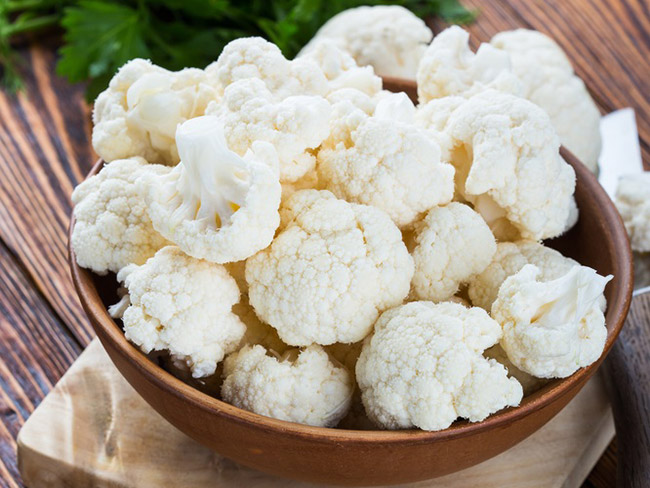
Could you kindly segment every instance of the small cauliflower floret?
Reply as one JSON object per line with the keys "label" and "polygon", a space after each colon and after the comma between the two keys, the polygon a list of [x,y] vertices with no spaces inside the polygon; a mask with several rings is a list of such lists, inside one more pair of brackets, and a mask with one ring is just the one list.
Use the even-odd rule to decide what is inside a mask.
{"label": "small cauliflower floret", "polygon": [[337,47],[336,43],[327,39],[325,39],[312,46],[307,53],[303,54],[304,58],[313,60],[322,70],[328,81],[329,86],[328,93],[345,88],[352,88],[372,96],[379,92],[382,87],[382,81],[380,77],[376,76],[371,66],[360,67],[348,53]]}
{"label": "small cauliflower floret", "polygon": [[375,325],[373,334],[365,340],[356,368],[357,380],[362,392],[362,399],[368,415],[377,425],[389,429],[405,429],[415,426],[425,430],[439,430],[447,428],[459,417],[476,422],[505,407],[518,405],[522,397],[522,386],[514,379],[508,378],[506,369],[495,360],[487,360],[481,355],[484,350],[498,342],[501,336],[501,327],[481,308],[468,308],[456,303],[411,302],[383,313]]}
{"label": "small cauliflower floret", "polygon": [[354,388],[352,377],[346,369],[334,365],[322,347],[313,345],[299,352],[295,349],[280,357],[269,355],[263,346],[245,346],[241,351],[229,355],[224,364],[224,380],[221,391],[223,400],[240,408],[273,418],[314,426],[333,427],[345,416],[349,408]]}
{"label": "small cauliflower floret", "polygon": [[223,266],[190,257],[174,246],[167,246],[159,251],[142,266],[129,265],[118,274],[118,280],[123,282],[129,293],[130,303],[122,318],[126,337],[147,354],[153,351],[168,351],[175,360],[187,364],[194,379],[212,375],[223,358],[238,346],[247,328],[231,309],[239,300],[240,296],[236,283]]}
{"label": "small cauliflower floret", "polygon": [[468,295],[473,305],[478,306],[489,312],[501,286],[505,279],[515,274],[527,264],[532,264],[541,270],[538,278],[541,282],[554,280],[566,274],[570,269],[580,264],[572,259],[564,256],[560,253],[537,242],[528,240],[522,240],[514,242],[501,242],[497,244],[497,248],[491,262],[484,271],[474,276],[469,280]]}
{"label": "small cauliflower floret", "polygon": [[500,343],[512,363],[523,371],[539,378],[563,378],[571,375],[580,368],[590,365],[600,357],[604,348],[607,332],[601,302],[605,286],[612,276],[604,277],[597,274],[595,270],[584,266],[574,266],[566,274],[555,280],[543,282],[538,279],[540,271],[535,265],[526,265],[519,272],[505,280],[492,307],[492,317],[503,326],[503,336]]}
{"label": "small cauliflower floret", "polygon": [[316,160],[312,153],[329,134],[329,124],[331,113],[331,106],[323,97],[303,95],[291,96],[281,99],[274,96],[260,79],[248,79],[235,82],[227,87],[221,102],[210,104],[205,114],[219,117],[224,126],[228,148],[240,155],[244,155],[255,141],[265,141],[273,144],[278,153],[280,177],[281,181],[293,182],[304,176],[308,172],[314,169]]}
{"label": "small cauliflower floret", "polygon": [[516,94],[521,93],[521,85],[516,76],[512,73],[508,54],[503,52],[488,44],[483,43],[475,54],[469,47],[469,33],[458,26],[451,26],[437,35],[424,53],[417,72],[418,100],[422,104],[434,99],[455,95],[459,95],[467,97],[491,88],[501,91]]}
{"label": "small cauliflower floret", "polygon": [[644,252],[650,252],[650,171],[639,174],[627,175],[620,178],[616,192],[615,204],[622,218],[631,241],[631,246],[635,251]]}
{"label": "small cauliflower floret", "polygon": [[133,59],[120,68],[105,91],[99,95],[94,104],[92,144],[97,154],[106,161],[141,156],[151,163],[176,164],[179,159],[175,138],[177,125],[189,119],[203,114],[209,102],[218,98],[219,87],[216,81],[201,69],[189,68],[176,72],[169,71],[142,59]]}
{"label": "small cauliflower floret", "polygon": [[449,299],[458,292],[460,285],[466,282],[472,276],[483,271],[490,263],[496,251],[496,242],[489,228],[482,217],[465,204],[453,202],[446,206],[434,208],[428,212],[424,219],[416,224],[414,238],[415,247],[411,253],[415,263],[415,271],[412,281],[412,293],[415,298],[437,302]]}
{"label": "small cauliflower floret", "polygon": [[453,198],[454,186],[454,170],[452,166],[441,161],[439,146],[429,133],[417,127],[412,122],[416,111],[405,93],[385,97],[378,102],[372,116],[358,118],[359,125],[351,129],[348,141],[340,141],[333,147],[323,147],[318,154],[318,166],[319,184],[345,200],[374,206],[385,211],[399,227],[406,227],[432,207],[449,202]]}
{"label": "small cauliflower floret", "polygon": [[562,143],[595,173],[601,146],[600,126],[600,112],[582,80],[576,76],[569,60],[559,45],[549,37],[537,31],[522,29],[498,33],[492,39],[490,44],[510,55],[513,71],[521,81],[523,86],[522,95],[545,110],[549,115]]}
{"label": "small cauliflower floret", "polygon": [[293,194],[281,209],[282,229],[269,247],[246,261],[246,277],[249,287],[250,301],[259,317],[277,330],[280,337],[285,343],[296,346],[305,346],[314,343],[325,345],[341,342],[350,343],[359,341],[367,335],[380,312],[401,303],[408,293],[413,270],[413,262],[404,244],[399,230],[385,213],[373,207],[349,203],[335,198],[329,191],[303,190]]}
{"label": "small cauliflower floret", "polygon": [[496,237],[501,240],[514,240],[518,236],[535,240],[557,236],[565,230],[572,206],[575,183],[575,171],[559,156],[559,140],[546,113],[531,102],[509,94],[488,90],[473,96],[455,110],[448,118],[445,129],[453,141],[454,146],[451,152],[451,161],[456,168],[457,176],[456,186],[459,197],[470,202],[488,223]]}
{"label": "small cauliflower floret", "polygon": [[104,275],[109,271],[117,272],[129,263],[142,264],[169,242],[155,230],[148,215],[144,195],[138,181],[144,174],[163,175],[169,171],[168,167],[157,165],[148,165],[141,157],[114,161],[104,166],[101,171],[78,185],[72,194],[75,222],[71,238],[71,243],[79,266],[90,269],[97,274]]}
{"label": "small cauliflower floret", "polygon": [[328,81],[323,72],[313,60],[302,58],[287,60],[276,45],[259,37],[248,37],[234,40],[227,44],[217,60],[204,69],[208,75],[214,77],[224,88],[237,81],[255,78],[260,79],[274,95],[283,98],[294,95],[325,95],[328,91]]}
{"label": "small cauliflower floret", "polygon": [[313,38],[302,50],[301,54],[308,53],[324,41],[332,42],[351,55],[360,66],[372,65],[377,75],[402,78],[414,79],[421,57],[433,35],[424,22],[403,6],[363,6],[346,10],[334,16],[321,27]]}
{"label": "small cauliflower floret", "polygon": [[148,209],[154,228],[188,254],[194,257],[220,263],[243,260],[264,248],[270,243],[279,224],[278,210],[281,196],[281,188],[277,174],[277,156],[272,145],[261,141],[253,144],[251,149],[243,158],[228,149],[219,119],[212,116],[202,116],[190,120],[179,126],[176,138],[182,161],[166,175],[146,179]]}
{"label": "small cauliflower floret", "polygon": [[527,396],[539,390],[549,382],[549,379],[537,378],[521,370],[512,364],[502,347],[498,343],[485,351],[484,356],[487,358],[496,360],[506,368],[509,376],[515,378],[522,386],[524,396]]}

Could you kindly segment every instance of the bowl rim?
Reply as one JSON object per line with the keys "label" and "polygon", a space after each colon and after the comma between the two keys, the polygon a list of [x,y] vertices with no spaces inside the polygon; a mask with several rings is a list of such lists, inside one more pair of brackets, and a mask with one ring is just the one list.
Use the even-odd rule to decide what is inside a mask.
{"label": "bowl rim", "polygon": [[[510,423],[528,416],[570,393],[574,387],[587,379],[594,373],[608,353],[621,330],[629,308],[633,289],[633,269],[631,248],[621,218],[609,197],[591,172],[563,146],[559,152],[571,164],[582,181],[589,181],[589,189],[598,203],[604,220],[613,223],[611,237],[617,251],[615,263],[621,268],[616,279],[620,282],[618,292],[608,303],[606,315],[615,319],[613,324],[608,323],[608,333],[603,353],[597,361],[566,378],[556,380],[539,391],[524,398],[518,407],[510,407],[496,412],[483,421],[472,423],[465,420],[456,421],[446,429],[438,431],[426,431],[418,429],[400,430],[357,430],[317,427],[271,418],[238,408],[226,402],[208,395],[183,382],[150,360],[134,345],[129,342],[119,326],[109,315],[105,307],[99,305],[101,301],[91,277],[91,273],[77,265],[70,238],[68,240],[69,263],[73,282],[83,307],[100,339],[108,339],[121,357],[132,363],[147,380],[168,393],[234,423],[244,424],[248,427],[322,443],[343,442],[347,445],[381,443],[393,445],[409,445],[429,443],[468,436],[505,426]],[[87,177],[97,173],[104,163],[100,158],[95,164]],[[69,237],[71,236],[75,221],[72,214],[69,229]]]}

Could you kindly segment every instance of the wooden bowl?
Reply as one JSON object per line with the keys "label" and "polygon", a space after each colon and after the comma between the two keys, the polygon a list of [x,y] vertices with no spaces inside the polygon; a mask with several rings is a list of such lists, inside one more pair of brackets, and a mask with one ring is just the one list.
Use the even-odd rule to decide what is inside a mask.
{"label": "wooden bowl", "polygon": [[[312,427],[273,419],[245,411],[202,393],[179,380],[148,359],[140,350],[127,341],[119,326],[108,315],[106,307],[116,301],[114,277],[98,277],[77,266],[74,253],[70,248],[70,263],[73,280],[83,306],[101,342],[119,371],[143,398],[168,421],[189,436],[224,456],[247,466],[272,474],[306,481],[347,485],[374,485],[406,483],[444,475],[469,467],[497,455],[529,436],[553,417],[574,397],[596,370],[610,349],[622,326],[630,303],[633,281],[631,250],[623,224],[611,201],[592,174],[564,148],[561,153],[577,172],[576,198],[581,217],[571,232],[547,244],[604,274],[614,275],[605,292],[608,300],[607,319],[608,335],[603,355],[597,362],[565,379],[553,381],[537,392],[523,399],[520,407],[505,409],[479,423],[459,421],[446,430],[435,432],[415,430],[391,431],[358,431]],[[93,167],[92,175],[101,168],[101,160]]]}

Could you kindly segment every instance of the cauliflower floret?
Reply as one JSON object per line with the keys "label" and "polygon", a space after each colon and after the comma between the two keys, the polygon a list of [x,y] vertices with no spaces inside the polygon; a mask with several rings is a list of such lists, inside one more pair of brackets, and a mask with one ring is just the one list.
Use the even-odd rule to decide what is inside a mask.
{"label": "cauliflower floret", "polygon": [[174,246],[166,246],[159,251],[142,266],[129,265],[118,274],[118,280],[123,282],[129,293],[130,303],[122,318],[126,337],[144,352],[167,350],[175,360],[184,362],[190,369],[194,379],[209,376],[215,372],[217,365],[225,356],[236,348],[244,335],[246,327],[232,311],[232,306],[239,301],[240,295],[235,281],[223,266],[190,257]]}
{"label": "cauliflower floret", "polygon": [[99,95],[94,104],[92,143],[97,154],[106,161],[139,156],[145,158],[148,162],[172,165],[180,161],[174,138],[177,125],[189,119],[203,114],[209,102],[218,98],[219,87],[216,81],[201,69],[189,68],[176,72],[169,71],[142,59],[134,59],[124,64],[112,79],[107,89]]}
{"label": "cauliflower floret", "polygon": [[541,282],[554,280],[566,274],[573,267],[579,265],[575,260],[564,256],[557,251],[534,241],[521,240],[516,242],[501,242],[497,244],[497,248],[491,263],[483,271],[469,279],[468,295],[473,305],[478,306],[489,312],[501,286],[505,279],[516,273],[527,264],[532,264],[541,270],[538,278]]}
{"label": "cauliflower floret", "polygon": [[279,99],[272,94],[261,80],[252,78],[235,82],[227,87],[221,102],[210,104],[205,114],[217,116],[223,122],[228,148],[240,155],[244,155],[255,141],[265,141],[273,144],[278,152],[280,176],[281,181],[294,182],[313,169],[316,161],[313,152],[329,134],[329,124],[331,113],[331,106],[323,97],[300,95]]}
{"label": "cauliflower floret", "polygon": [[404,244],[399,230],[385,213],[376,208],[338,200],[328,191],[304,190],[292,194],[281,211],[282,229],[269,247],[247,260],[246,273],[251,303],[259,317],[277,330],[280,337],[287,344],[298,346],[316,344],[327,345],[337,342],[357,342],[367,335],[380,312],[401,303],[408,293],[413,270],[413,262]]}
{"label": "cauliflower floret", "polygon": [[166,175],[146,179],[148,209],[154,228],[188,254],[194,257],[220,263],[242,260],[269,245],[279,224],[279,209],[281,189],[277,174],[277,156],[272,145],[261,141],[254,143],[251,150],[242,158],[228,149],[220,122],[216,117],[203,116],[189,120],[178,127],[177,140],[181,161],[173,170]]}
{"label": "cauliflower floret", "polygon": [[498,343],[484,352],[484,356],[487,358],[496,360],[506,368],[509,376],[515,378],[522,386],[524,396],[527,396],[539,390],[551,380],[541,378],[537,378],[519,369],[509,360],[507,355],[503,349]]}
{"label": "cauliflower floret", "polygon": [[603,351],[607,335],[601,301],[605,286],[612,276],[604,277],[597,274],[595,270],[584,266],[574,266],[566,274],[555,280],[543,282],[538,279],[541,270],[533,265],[526,265],[519,272],[505,280],[492,307],[492,317],[503,326],[503,336],[500,343],[512,363],[523,371],[539,378],[561,378],[569,376],[582,367],[586,367],[598,359]]}
{"label": "cauliflower floret", "polygon": [[170,171],[168,167],[157,165],[149,165],[141,157],[114,161],[104,166],[101,171],[78,185],[72,195],[72,200],[75,205],[74,216],[76,220],[71,237],[71,243],[79,266],[90,269],[97,274],[103,275],[109,271],[116,272],[130,263],[142,264],[157,251],[169,243],[162,235],[155,231],[148,215],[143,193],[137,181],[145,174],[163,175]]}
{"label": "cauliflower floret", "polygon": [[490,88],[518,95],[521,91],[521,84],[517,77],[512,73],[508,54],[503,52],[488,44],[481,44],[475,55],[469,47],[469,33],[458,26],[451,26],[437,35],[424,53],[417,72],[418,98],[421,105],[433,99],[454,95],[470,96]]}
{"label": "cauliflower floret", "polygon": [[262,80],[270,91],[276,96],[283,98],[294,95],[325,95],[328,91],[329,85],[324,73],[312,59],[298,58],[291,61],[286,59],[276,45],[259,37],[248,37],[234,40],[227,44],[217,60],[204,69],[208,75],[214,77],[224,88],[240,80],[255,78]]}
{"label": "cauliflower floret", "polygon": [[356,119],[360,123],[355,127],[349,127],[350,133],[348,140],[339,142],[333,147],[323,147],[317,155],[319,183],[339,197],[352,202],[372,205],[385,211],[399,227],[407,226],[432,207],[449,202],[453,198],[454,186],[454,170],[451,165],[441,162],[439,145],[427,132],[403,120],[414,119],[415,109],[406,95],[402,93],[383,98],[377,103],[373,116]]}
{"label": "cauliflower floret", "polygon": [[427,130],[430,134],[439,143],[441,150],[441,159],[444,161],[451,161],[452,157],[452,152],[455,142],[449,133],[445,129],[451,114],[465,102],[466,98],[459,96],[448,96],[441,98],[432,100],[417,106],[414,120],[415,124]]}
{"label": "cauliflower floret", "polygon": [[459,197],[469,201],[488,223],[498,240],[512,240],[518,236],[535,240],[557,236],[565,230],[570,214],[575,186],[575,171],[559,156],[559,140],[545,112],[527,100],[489,89],[472,97],[450,114],[445,129],[455,144],[451,153],[451,161],[456,168],[457,176],[456,186]]}
{"label": "cauliflower floret", "polygon": [[264,346],[245,346],[241,351],[228,356],[224,364],[224,380],[221,391],[224,400],[240,408],[273,418],[315,426],[334,427],[349,409],[354,387],[353,379],[345,368],[335,366],[321,346],[313,345],[299,352],[293,350],[282,357],[269,356]]}
{"label": "cauliflower floret", "polygon": [[459,416],[476,422],[505,407],[518,405],[523,394],[521,385],[514,378],[508,378],[506,369],[495,360],[487,360],[481,355],[484,350],[498,342],[501,336],[501,327],[481,308],[468,308],[456,303],[411,302],[383,313],[375,325],[373,334],[365,340],[356,368],[357,377],[367,415],[379,426],[389,429],[403,429],[415,426],[425,430],[439,430],[448,428]]}
{"label": "cauliflower floret", "polygon": [[380,77],[376,76],[371,66],[366,66],[362,67],[358,66],[350,54],[338,48],[335,43],[329,40],[322,40],[314,45],[303,57],[312,60],[321,68],[329,83],[328,93],[345,88],[353,88],[369,95],[373,95],[379,92],[382,87],[382,81]]}
{"label": "cauliflower floret", "polygon": [[616,192],[615,204],[622,217],[627,231],[629,235],[632,247],[635,251],[644,252],[650,252],[650,171],[639,174],[627,175],[620,178]]}
{"label": "cauliflower floret", "polygon": [[437,302],[449,299],[459,290],[460,285],[464,283],[472,276],[483,271],[490,263],[496,251],[496,243],[494,237],[484,220],[468,206],[460,203],[453,202],[446,206],[433,208],[429,211],[423,220],[416,224],[414,239],[415,246],[411,254],[414,260],[415,272],[412,281],[412,293],[415,298]]}
{"label": "cauliflower floret", "polygon": [[316,49],[324,41],[333,42],[340,48],[350,53],[360,66],[372,65],[377,75],[402,78],[414,79],[421,57],[433,35],[431,31],[423,21],[406,8],[394,5],[392,6],[363,6],[346,10],[334,16],[321,27],[312,39],[301,51],[301,55]]}
{"label": "cauliflower floret", "polygon": [[598,158],[601,146],[600,125],[600,112],[582,80],[576,76],[569,60],[559,45],[549,37],[537,31],[522,29],[498,33],[492,39],[490,44],[510,55],[513,71],[521,81],[523,86],[523,96],[542,108],[547,112],[563,144],[593,171],[597,171]]}

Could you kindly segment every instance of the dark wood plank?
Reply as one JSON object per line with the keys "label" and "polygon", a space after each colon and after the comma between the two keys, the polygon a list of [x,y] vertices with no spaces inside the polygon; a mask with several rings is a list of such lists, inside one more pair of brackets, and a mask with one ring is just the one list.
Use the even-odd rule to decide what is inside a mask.
{"label": "dark wood plank", "polygon": [[34,409],[82,350],[82,346],[72,337],[64,324],[60,321],[43,296],[38,293],[25,270],[21,269],[5,246],[0,245],[0,486],[19,486],[19,475],[16,462],[16,450],[15,439],[20,428]]}
{"label": "dark wood plank", "polygon": [[52,305],[57,314],[80,342],[87,343],[92,335],[90,327],[77,299],[70,280],[67,263],[67,230],[71,208],[70,197],[73,188],[85,175],[96,158],[90,146],[89,109],[83,100],[83,87],[70,85],[53,75],[55,61],[54,54],[46,48],[34,47],[25,53],[30,62],[31,70],[26,74],[27,90],[14,98],[0,92],[0,174],[4,175],[0,180],[0,238],[24,268],[39,290]]}
{"label": "dark wood plank", "polygon": [[603,367],[604,376],[615,417],[616,429],[620,444],[620,455],[617,476],[617,485],[633,488],[647,488],[650,484],[650,425],[647,420],[650,409],[650,331],[650,293],[644,293],[633,298],[626,322]]}

